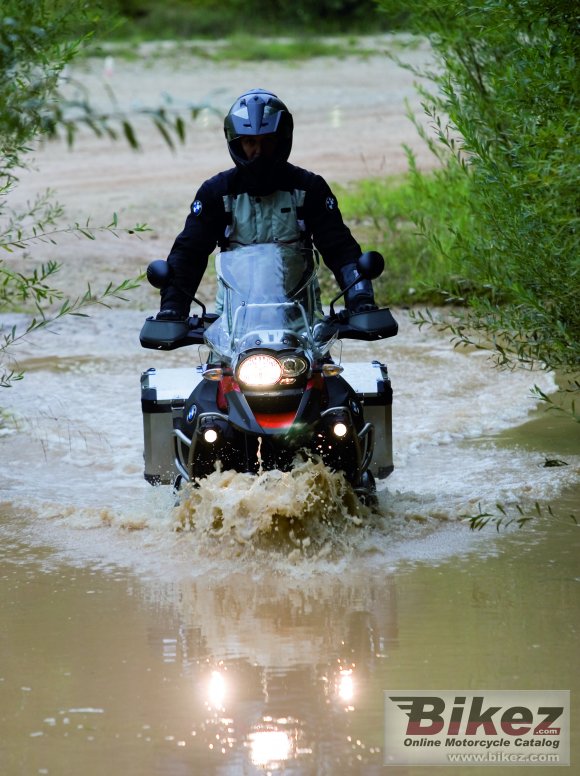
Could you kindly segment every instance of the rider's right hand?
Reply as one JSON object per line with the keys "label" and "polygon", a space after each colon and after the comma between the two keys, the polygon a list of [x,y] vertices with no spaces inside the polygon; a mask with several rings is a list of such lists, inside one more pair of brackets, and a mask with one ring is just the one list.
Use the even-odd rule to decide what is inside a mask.
{"label": "rider's right hand", "polygon": [[170,308],[166,308],[159,311],[156,316],[156,320],[167,321],[182,321],[188,317],[180,311]]}

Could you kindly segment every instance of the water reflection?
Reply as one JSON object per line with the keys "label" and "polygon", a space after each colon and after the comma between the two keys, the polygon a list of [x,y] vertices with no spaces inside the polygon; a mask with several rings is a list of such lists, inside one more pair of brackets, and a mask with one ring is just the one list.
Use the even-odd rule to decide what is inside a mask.
{"label": "water reflection", "polygon": [[[381,763],[382,682],[376,674],[398,649],[397,588],[394,578],[386,575],[379,584],[358,579],[346,587],[341,580],[291,579],[265,574],[259,582],[242,574],[219,582],[198,581],[148,589],[148,605],[169,607],[177,618],[177,665],[181,688],[193,688],[193,701],[173,736],[197,763],[206,756],[218,773],[238,762],[240,772],[268,772],[316,773],[318,767],[331,769],[337,761],[379,767]],[[166,632],[156,637],[161,649],[171,635]],[[371,600],[377,605],[374,611],[365,608]]]}
{"label": "water reflection", "polygon": [[288,721],[284,719],[275,722],[268,718],[264,718],[260,724],[259,728],[249,734],[250,752],[250,758],[253,764],[259,766],[265,766],[272,770],[278,769],[283,763],[295,755],[296,751],[294,731],[281,729],[276,726]]}
{"label": "water reflection", "polygon": [[198,749],[204,748],[214,756],[229,761],[239,756],[255,765],[273,771],[283,768],[290,761],[309,762],[315,753],[320,758],[320,734],[324,738],[331,732],[336,754],[355,747],[376,758],[380,750],[371,746],[364,735],[353,735],[350,717],[360,702],[363,708],[367,702],[358,684],[356,664],[352,662],[348,668],[341,659],[314,666],[297,666],[282,670],[253,665],[246,659],[222,663],[220,670],[207,668],[204,664],[189,667],[189,673],[209,671],[209,681],[202,682],[207,696],[191,719],[191,735]]}
{"label": "water reflection", "polygon": [[211,708],[218,710],[223,710],[226,696],[226,681],[224,676],[219,670],[213,670],[210,678],[208,690],[208,703]]}
{"label": "water reflection", "polygon": [[[6,773],[116,773],[121,760],[125,776],[155,773],[161,776],[281,773],[372,775],[382,772],[383,691],[390,688],[472,687],[498,686],[519,689],[578,686],[571,667],[578,648],[574,622],[578,609],[578,534],[571,526],[566,536],[551,534],[538,542],[523,534],[500,538],[502,553],[480,552],[436,565],[399,565],[393,573],[368,557],[342,573],[319,573],[288,565],[285,575],[274,571],[229,573],[216,567],[214,574],[171,582],[152,576],[135,577],[57,565],[51,572],[49,551],[29,561],[30,552],[6,540],[0,553],[0,574],[6,589],[0,605],[6,642],[0,679],[5,729],[0,751]],[[97,765],[87,771],[87,759]]]}
{"label": "water reflection", "polygon": [[341,701],[346,704],[346,708],[350,710],[355,709],[351,704],[354,698],[355,692],[353,673],[354,667],[350,668],[341,668],[338,677],[336,684],[336,692]]}
{"label": "water reflection", "polygon": [[[181,688],[198,688],[198,693],[180,732],[190,763],[207,762],[204,774],[278,772],[302,774],[332,773],[375,774],[382,769],[383,693],[387,688],[494,685],[527,687],[566,682],[565,660],[548,668],[539,652],[557,613],[566,622],[569,586],[548,607],[528,609],[526,618],[505,617],[521,606],[522,590],[531,596],[529,570],[548,572],[553,554],[543,557],[534,543],[518,535],[510,538],[506,560],[491,551],[445,563],[442,572],[432,567],[398,568],[395,575],[375,568],[370,561],[341,576],[273,573],[233,574],[221,579],[203,579],[148,590],[148,604],[164,602],[179,633],[178,664]],[[557,636],[563,654],[572,647],[573,639],[566,644]],[[537,649],[522,656],[522,646],[532,643]],[[512,583],[504,583],[507,570]],[[485,588],[485,597],[475,594]]]}

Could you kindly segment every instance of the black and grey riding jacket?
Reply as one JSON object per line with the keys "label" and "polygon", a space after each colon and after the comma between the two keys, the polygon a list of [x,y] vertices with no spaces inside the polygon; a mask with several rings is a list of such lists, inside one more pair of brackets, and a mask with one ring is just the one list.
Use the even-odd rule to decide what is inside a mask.
{"label": "black and grey riding jacket", "polygon": [[275,242],[300,247],[315,247],[342,287],[341,269],[347,265],[353,265],[361,253],[360,247],[343,221],[335,196],[323,177],[285,162],[280,172],[278,189],[272,193],[260,196],[253,194],[237,167],[220,173],[205,182],[196,194],[182,232],[177,236],[168,258],[174,277],[174,285],[162,291],[161,309],[171,308],[186,316],[190,306],[190,296],[181,289],[187,289],[191,295],[195,293],[206,269],[209,256],[218,245],[222,251],[253,243]]}

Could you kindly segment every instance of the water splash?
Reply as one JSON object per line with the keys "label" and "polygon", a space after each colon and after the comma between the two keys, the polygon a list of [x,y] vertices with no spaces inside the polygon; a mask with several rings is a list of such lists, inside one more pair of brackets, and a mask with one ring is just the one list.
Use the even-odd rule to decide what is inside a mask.
{"label": "water splash", "polygon": [[224,544],[252,551],[256,549],[278,549],[285,552],[324,556],[347,546],[353,532],[357,532],[373,512],[361,503],[342,473],[330,471],[319,459],[295,461],[292,471],[284,472],[277,470],[265,471],[257,475],[217,469],[204,480],[185,486],[175,509],[176,529],[194,534],[197,540],[216,549],[223,548]]}

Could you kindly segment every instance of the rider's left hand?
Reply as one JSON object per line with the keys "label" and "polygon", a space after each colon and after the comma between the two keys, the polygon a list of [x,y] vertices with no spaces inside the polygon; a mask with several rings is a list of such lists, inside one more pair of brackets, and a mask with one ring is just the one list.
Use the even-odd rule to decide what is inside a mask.
{"label": "rider's left hand", "polygon": [[362,304],[355,305],[353,309],[349,310],[350,313],[359,313],[372,311],[378,309],[377,305],[373,303],[360,303]]}
{"label": "rider's left hand", "polygon": [[336,317],[339,323],[347,323],[351,316],[360,313],[372,311],[378,309],[378,305],[368,302],[355,305],[347,309],[344,309],[339,312]]}

